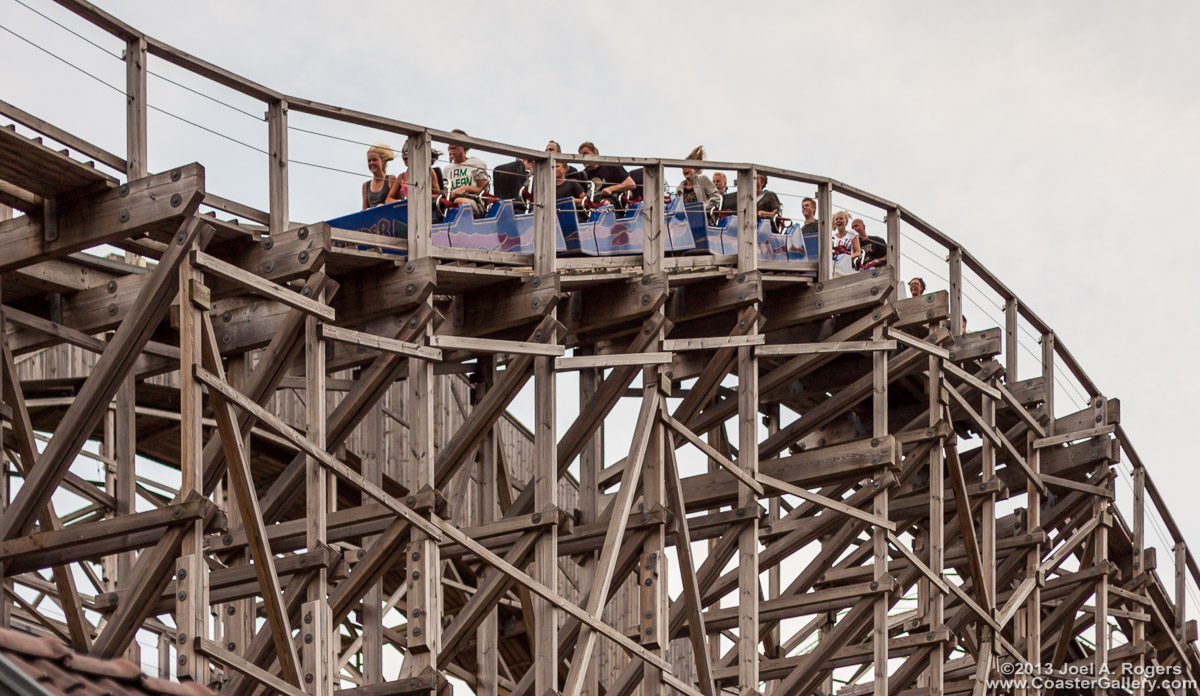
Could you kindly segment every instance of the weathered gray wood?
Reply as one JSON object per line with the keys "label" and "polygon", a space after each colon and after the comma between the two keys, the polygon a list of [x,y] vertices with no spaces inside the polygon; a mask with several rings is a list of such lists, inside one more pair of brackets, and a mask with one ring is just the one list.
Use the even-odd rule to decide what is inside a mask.
{"label": "weathered gray wood", "polygon": [[155,269],[152,283],[143,290],[142,307],[140,311],[123,322],[70,408],[64,416],[55,435],[0,521],[0,539],[12,539],[27,532],[33,521],[34,512],[46,503],[91,431],[105,412],[95,406],[110,401],[144,345],[165,314],[176,289],[176,271],[184,260],[188,250],[200,233],[203,223],[194,217],[181,227],[174,243]]}

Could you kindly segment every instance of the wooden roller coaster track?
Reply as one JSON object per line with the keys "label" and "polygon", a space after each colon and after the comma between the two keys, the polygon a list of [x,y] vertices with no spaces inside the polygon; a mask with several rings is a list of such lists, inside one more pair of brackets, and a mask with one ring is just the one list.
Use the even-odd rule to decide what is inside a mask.
{"label": "wooden roller coaster track", "polygon": [[[0,554],[4,625],[60,639],[78,652],[107,657],[156,653],[161,674],[238,694],[393,694],[441,692],[457,679],[478,694],[914,694],[1039,692],[1035,685],[996,686],[1010,676],[1084,675],[1067,693],[1108,693],[1092,676],[1156,668],[1185,681],[1200,674],[1195,622],[1187,620],[1187,583],[1200,581],[1196,560],[1120,424],[1118,402],[1103,395],[1048,325],[962,246],[901,206],[832,179],[757,164],[552,155],[288,96],[172,48],[81,0],[55,1],[126,43],[128,152],[113,155],[3,101],[3,116],[72,150],[60,152],[11,128],[0,129],[0,203],[24,213],[0,223],[3,461]],[[552,199],[555,161],[643,166],[647,190],[662,190],[663,170],[691,166],[736,172],[739,218],[737,254],[672,256],[664,250],[662,201],[649,196],[642,253],[615,257],[556,257],[553,208],[535,205],[533,254],[476,252],[433,245],[431,210],[412,208],[402,256],[378,251],[394,240],[289,220],[287,118],[291,111],[408,136],[411,200],[428,200],[432,141],[532,160],[535,199]],[[267,110],[270,210],[262,211],[207,193],[201,164],[148,173],[146,71],[149,55],[263,102]],[[755,174],[816,186],[821,230],[818,263],[760,262],[755,243],[753,185]],[[829,223],[834,193],[881,209],[887,218],[888,267],[832,278]],[[946,250],[950,290],[904,299],[902,228]],[[976,275],[1005,307],[1006,325],[963,333],[963,272]],[[1019,323],[1040,336],[1041,360],[1017,379]],[[1172,540],[1167,578],[1145,536],[1148,520],[1162,520]],[[1073,379],[1087,395],[1087,408],[1067,414],[1054,403],[1057,379]],[[1114,487],[1122,462],[1132,470],[1132,516],[1117,509]],[[523,390],[532,390],[532,428],[525,428],[508,410]],[[106,243],[127,250],[128,263],[80,253]],[[83,457],[99,463],[105,475],[93,481],[71,469]],[[1112,693],[1159,693],[1164,688],[1133,684]],[[177,487],[146,473],[176,469]],[[119,172],[111,177],[71,152]]]}

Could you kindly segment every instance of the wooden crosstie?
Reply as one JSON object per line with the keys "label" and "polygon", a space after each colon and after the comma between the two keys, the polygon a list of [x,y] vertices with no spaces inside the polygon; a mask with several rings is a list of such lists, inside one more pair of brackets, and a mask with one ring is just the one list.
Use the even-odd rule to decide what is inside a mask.
{"label": "wooden crosstie", "polygon": [[[55,1],[126,44],[128,152],[118,157],[3,101],[0,113],[23,128],[0,128],[0,312],[3,455],[0,542],[3,625],[58,638],[82,654],[157,660],[163,677],[207,683],[228,695],[442,693],[461,683],[479,695],[794,694],[1038,693],[1031,684],[998,685],[1008,675],[1095,674],[1155,669],[1185,681],[1200,674],[1187,600],[1200,569],[1120,422],[1119,403],[1101,394],[1050,327],[962,246],[901,206],[829,178],[760,165],[557,155],[465,136],[285,95],[172,48],[81,0]],[[664,171],[688,166],[737,172],[738,253],[721,256],[668,254],[661,200],[648,200],[642,252],[613,258],[556,256],[554,208],[534,206],[534,254],[446,249],[433,244],[431,209],[412,207],[405,241],[290,220],[288,205],[288,111],[408,136],[411,200],[428,200],[432,142],[453,143],[532,161],[535,200],[553,198],[555,161],[641,165],[647,190],[662,190]],[[267,111],[270,207],[265,212],[207,193],[201,163],[150,174],[146,168],[147,61],[152,57],[263,102]],[[817,262],[759,261],[751,191],[756,173],[816,187],[821,233]],[[880,209],[886,218],[889,266],[833,278],[829,222],[835,193]],[[903,230],[946,249],[950,290],[904,298]],[[976,275],[1005,309],[1005,326],[963,331],[963,271]],[[1018,338],[1026,326],[1040,337],[1041,356],[1018,377]],[[1082,411],[1055,408],[1056,383],[1074,381],[1089,399]],[[1171,537],[1162,568],[1145,530],[1160,521]],[[1131,470],[1132,510],[1119,509],[1114,484]],[[124,262],[80,253],[105,243],[126,250]],[[513,415],[520,394],[533,396],[529,427]],[[102,468],[103,477],[84,476],[81,460]],[[58,152],[24,128],[67,146]]]}

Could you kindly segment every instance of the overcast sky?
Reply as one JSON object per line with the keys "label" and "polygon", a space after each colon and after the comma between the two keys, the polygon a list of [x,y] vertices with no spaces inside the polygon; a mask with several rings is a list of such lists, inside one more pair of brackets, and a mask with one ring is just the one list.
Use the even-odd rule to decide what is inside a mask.
{"label": "overcast sky", "polygon": [[[1124,425],[1191,540],[1200,539],[1200,509],[1190,504],[1196,464],[1185,455],[1197,414],[1196,302],[1188,293],[1198,248],[1193,219],[1200,174],[1200,55],[1192,35],[1200,20],[1198,3],[1004,2],[675,3],[467,2],[429,4],[372,2],[200,3],[101,0],[100,6],[158,39],[285,93],[539,149],[552,137],[571,151],[583,140],[595,140],[603,154],[681,157],[701,143],[712,160],[751,161],[831,176],[902,204],[966,246],[1056,330],[1105,394],[1121,398]],[[121,95],[0,31],[0,64],[5,66],[1,98],[116,152],[125,151]],[[196,160],[207,166],[209,191],[266,208],[266,162],[259,153],[156,112],[151,115],[152,171]],[[123,65],[11,0],[0,0],[0,23],[117,86],[123,82]],[[292,218],[306,221],[332,217],[358,208],[359,176],[297,165],[292,168]],[[247,143],[265,147],[265,124],[151,76],[151,104]],[[292,158],[365,174],[363,145],[293,131]],[[152,59],[151,70],[260,117],[263,106]],[[933,289],[943,288],[944,262],[907,243],[905,275],[923,274]],[[121,45],[46,0],[22,0],[116,53]],[[292,125],[363,142],[401,139],[293,115]],[[969,287],[971,329],[995,326],[1000,314],[982,294]],[[873,233],[883,233],[877,211],[851,204]],[[784,196],[785,213],[798,214],[799,199]]]}

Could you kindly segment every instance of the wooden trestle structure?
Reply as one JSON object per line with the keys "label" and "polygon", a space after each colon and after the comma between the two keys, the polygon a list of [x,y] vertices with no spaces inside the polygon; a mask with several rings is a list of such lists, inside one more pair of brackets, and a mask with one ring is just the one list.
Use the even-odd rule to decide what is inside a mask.
{"label": "wooden trestle structure", "polygon": [[[4,102],[2,114],[122,174],[114,177],[11,129],[0,129],[0,201],[26,213],[0,223],[5,507],[0,522],[5,624],[59,637],[78,651],[103,657],[156,653],[164,674],[206,682],[231,695],[440,692],[453,676],[480,694],[822,694],[1009,693],[984,683],[1030,663],[1076,672],[1123,665],[1176,667],[1182,680],[1200,673],[1185,585],[1198,566],[1119,423],[1118,403],[1101,394],[1047,325],[962,247],[901,206],[828,178],[757,165],[558,155],[559,160],[644,166],[647,190],[662,190],[663,169],[693,166],[737,172],[740,211],[752,211],[755,172],[816,186],[823,230],[820,264],[759,262],[751,226],[742,224],[736,256],[665,255],[660,204],[652,195],[641,256],[556,258],[551,207],[536,207],[535,254],[480,253],[432,246],[430,210],[412,207],[404,257],[373,249],[398,241],[289,221],[287,115],[291,110],[409,136],[410,198],[424,200],[433,140],[534,160],[537,199],[552,199],[554,156],[286,96],[169,47],[80,0],[57,1],[127,44],[128,148],[123,157],[102,150]],[[206,192],[202,165],[146,171],[146,64],[150,55],[264,102],[268,114],[270,210],[261,212]],[[890,267],[831,279],[828,222],[835,192],[886,214]],[[909,299],[898,282],[903,226],[946,249],[951,289]],[[963,271],[977,275],[1006,307],[1007,325],[962,333]],[[1150,513],[1164,520],[1173,538],[1174,577],[1161,577],[1145,535]],[[1041,335],[1041,359],[1031,379],[1017,380],[1018,321]],[[1054,406],[1056,364],[1087,391],[1089,407],[1072,414]],[[1113,505],[1115,465],[1133,463],[1134,516]],[[179,470],[177,490],[137,474],[145,460]],[[532,431],[506,412],[520,391],[533,389]],[[124,248],[138,264],[78,253],[104,243]],[[97,482],[70,470],[80,456],[100,462],[107,475]],[[603,429],[630,425],[633,433],[607,458]],[[556,418],[566,402],[580,404],[573,421]],[[556,379],[565,370],[579,373],[569,391]]]}

